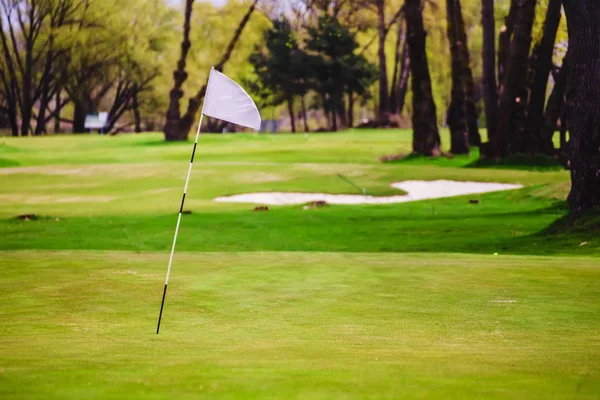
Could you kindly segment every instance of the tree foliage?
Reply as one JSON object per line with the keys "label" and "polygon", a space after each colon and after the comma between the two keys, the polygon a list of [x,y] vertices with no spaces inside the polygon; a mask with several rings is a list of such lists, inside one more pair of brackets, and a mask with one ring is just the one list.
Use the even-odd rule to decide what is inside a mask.
{"label": "tree foliage", "polygon": [[294,97],[303,96],[308,92],[312,69],[306,67],[310,57],[300,48],[300,44],[289,21],[285,18],[281,18],[272,22],[274,26],[265,32],[265,49],[256,46],[255,52],[251,54],[250,61],[261,83],[261,87],[269,91],[272,106],[280,104],[287,100],[291,123],[292,132],[296,132],[294,112]]}
{"label": "tree foliage", "polygon": [[[161,54],[168,42],[173,14],[162,0],[135,0],[124,2],[113,0],[0,0],[0,7],[5,17],[0,19],[1,58],[0,91],[8,104],[7,109],[13,135],[41,134],[47,132],[47,125],[52,118],[71,124],[74,132],[82,132],[86,113],[107,110],[110,115],[108,130],[119,130],[118,122],[125,112],[145,103],[145,94],[151,92],[151,84],[160,74]],[[71,110],[72,118],[60,118],[64,108]]]}

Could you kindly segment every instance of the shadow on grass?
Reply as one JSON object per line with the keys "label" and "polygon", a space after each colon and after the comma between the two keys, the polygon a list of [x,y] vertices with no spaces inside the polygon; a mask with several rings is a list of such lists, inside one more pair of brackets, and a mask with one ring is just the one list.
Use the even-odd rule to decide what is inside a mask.
{"label": "shadow on grass", "polygon": [[541,230],[540,235],[557,235],[566,234],[589,235],[600,236],[600,209],[594,209],[578,214],[574,214],[570,213],[558,219],[542,231]]}
{"label": "shadow on grass", "polygon": [[[223,142],[223,138],[231,138],[235,137],[236,141],[245,140],[255,141],[258,140],[267,140],[271,137],[276,137],[278,134],[245,132],[229,133],[225,133],[201,132],[199,139],[199,141],[213,143]],[[132,146],[176,146],[193,145],[195,136],[195,130],[189,134],[187,140],[167,141],[163,138],[158,139],[154,137],[144,141],[140,141],[132,143]]]}
{"label": "shadow on grass", "polygon": [[446,154],[435,157],[430,157],[414,154],[401,154],[381,157],[381,161],[385,163],[412,165],[433,165],[443,167],[474,168],[483,168],[506,169],[521,170],[541,172],[561,171],[566,169],[557,159],[544,155],[535,155],[519,154],[499,160],[481,160],[478,148],[471,148],[471,153],[468,155],[458,155]]}
{"label": "shadow on grass", "polygon": [[0,158],[0,168],[7,167],[13,167],[20,166],[20,163],[16,161],[8,159],[2,158]]}
{"label": "shadow on grass", "polygon": [[[311,251],[334,252],[436,252],[488,254],[565,255],[597,255],[600,247],[595,239],[600,219],[597,214],[581,222],[573,229],[564,224],[565,204],[561,202],[539,208],[523,208],[510,212],[500,209],[495,212],[452,205],[438,213],[434,207],[397,207],[385,206],[348,212],[348,207],[335,206],[318,209],[303,210],[299,207],[280,207],[259,214],[250,211],[198,212],[184,216],[177,245],[179,251],[235,252],[240,251]],[[177,214],[128,217],[106,216],[94,218],[80,217],[55,218],[42,216],[37,220],[25,221],[14,218],[0,221],[0,235],[6,238],[0,245],[1,250],[29,249],[169,251]],[[458,209],[460,216],[451,214]]]}
{"label": "shadow on grass", "polygon": [[477,159],[464,167],[470,168],[487,168],[508,169],[512,169],[532,171],[542,172],[549,171],[558,171],[565,170],[565,168],[558,160],[551,156],[536,154],[537,155],[517,154],[516,155],[499,160],[483,159]]}
{"label": "shadow on grass", "polygon": [[143,146],[141,147],[150,146],[157,146],[155,147],[164,146],[180,146],[193,144],[193,138],[185,140],[177,141],[167,141],[163,139],[150,138],[150,139],[144,141],[134,142],[133,141],[132,146]]}
{"label": "shadow on grass", "polygon": [[475,150],[468,155],[453,155],[449,154],[433,157],[429,157],[412,153],[408,154],[387,155],[380,158],[380,161],[384,163],[408,165],[423,165],[445,167],[465,167],[479,159],[479,154],[478,149],[472,149]]}

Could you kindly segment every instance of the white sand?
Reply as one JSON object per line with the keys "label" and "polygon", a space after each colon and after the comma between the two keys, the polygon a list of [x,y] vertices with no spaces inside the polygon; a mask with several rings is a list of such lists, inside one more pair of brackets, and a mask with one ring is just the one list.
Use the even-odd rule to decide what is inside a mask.
{"label": "white sand", "polygon": [[325,201],[330,204],[343,204],[347,205],[364,204],[386,204],[408,202],[429,199],[433,199],[508,190],[520,189],[524,185],[478,182],[465,182],[445,180],[437,180],[435,181],[407,181],[390,184],[392,187],[406,191],[408,195],[386,196],[376,197],[372,196],[337,194],[311,193],[274,192],[251,193],[220,197],[213,199],[218,202],[228,202],[251,203],[269,205],[282,205],[303,204],[314,201]]}

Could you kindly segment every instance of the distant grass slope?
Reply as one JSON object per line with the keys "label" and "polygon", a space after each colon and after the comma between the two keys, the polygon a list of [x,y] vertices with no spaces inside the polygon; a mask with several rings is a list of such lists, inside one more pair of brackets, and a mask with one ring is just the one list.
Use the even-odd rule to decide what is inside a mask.
{"label": "distant grass slope", "polygon": [[[202,135],[184,208],[194,213],[184,218],[178,246],[179,250],[208,251],[294,250],[299,251],[453,251],[467,253],[594,254],[600,246],[590,233],[582,231],[543,236],[537,234],[564,215],[563,200],[569,188],[568,172],[554,169],[539,171],[516,169],[472,168],[478,149],[470,156],[432,159],[410,158],[392,163],[380,163],[380,155],[410,151],[411,133],[405,130],[357,131],[333,134]],[[0,249],[111,249],[165,251],[170,245],[191,149],[191,143],[165,143],[158,133],[112,137],[91,135],[6,139],[0,147],[0,158],[21,166],[0,168],[0,202]],[[518,183],[528,186],[522,190],[385,206],[332,206],[319,210],[302,210],[300,206],[272,207],[268,213],[252,213],[253,205],[216,203],[211,200],[218,196],[259,191],[283,191],[357,193],[357,189],[341,178],[340,173],[372,195],[400,194],[389,183],[413,179],[449,179]],[[22,214],[36,214],[47,218],[36,221],[19,221],[14,218]],[[480,204],[468,204],[470,199],[480,200]]]}

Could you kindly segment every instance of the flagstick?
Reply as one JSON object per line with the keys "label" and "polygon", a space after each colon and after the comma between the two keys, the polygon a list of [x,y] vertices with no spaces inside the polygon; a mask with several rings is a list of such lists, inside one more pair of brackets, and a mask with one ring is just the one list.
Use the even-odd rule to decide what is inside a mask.
{"label": "flagstick", "polygon": [[192,169],[193,162],[202,122],[203,118],[203,114],[201,112],[200,122],[199,122],[196,135],[192,154],[186,180],[182,199],[178,217],[172,246],[165,283],[162,299],[157,328],[156,334],[159,334],[160,325],[167,289],[168,282],[175,248],[180,223],[185,199],[189,181]]}

